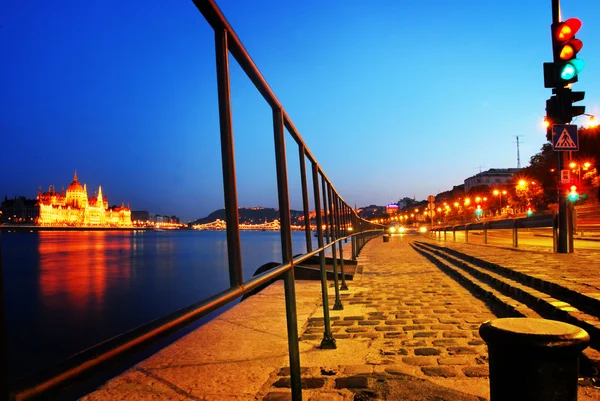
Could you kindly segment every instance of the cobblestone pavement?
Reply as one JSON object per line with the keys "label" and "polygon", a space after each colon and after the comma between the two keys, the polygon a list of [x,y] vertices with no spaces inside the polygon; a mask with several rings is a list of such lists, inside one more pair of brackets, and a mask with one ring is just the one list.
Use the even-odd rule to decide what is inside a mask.
{"label": "cobblestone pavement", "polygon": [[[487,348],[477,332],[482,322],[495,317],[486,305],[412,249],[409,244],[413,237],[393,237],[389,243],[384,243],[378,238],[368,243],[359,256],[359,264],[364,267],[363,274],[348,282],[349,290],[342,292],[343,311],[330,311],[333,335],[337,342],[338,350],[320,350],[318,346],[323,337],[323,310],[318,308],[301,333],[301,342],[312,344],[314,351],[300,355],[306,389],[304,399],[312,400],[329,399],[354,399],[358,391],[371,391],[371,399],[395,399],[392,394],[385,395],[373,390],[376,384],[395,376],[411,377],[444,386],[438,389],[448,388],[472,394],[457,393],[453,397],[440,399],[476,399],[489,396]],[[273,377],[267,400],[285,399],[286,393],[278,390],[289,385],[285,369]],[[330,288],[330,306],[334,299]]]}

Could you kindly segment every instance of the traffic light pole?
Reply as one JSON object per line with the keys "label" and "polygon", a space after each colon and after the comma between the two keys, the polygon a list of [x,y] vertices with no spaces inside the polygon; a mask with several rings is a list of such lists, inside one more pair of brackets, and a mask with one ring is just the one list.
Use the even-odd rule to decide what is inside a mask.
{"label": "traffic light pole", "polygon": [[[567,200],[563,193],[560,183],[560,175],[565,165],[563,151],[558,152],[558,172],[559,176],[558,193],[558,240],[557,253],[568,253],[568,220],[567,216],[568,210]],[[560,23],[560,0],[552,0],[552,22],[553,26]]]}
{"label": "traffic light pole", "polygon": [[[560,180],[559,179],[558,190],[558,203],[559,207],[558,214],[558,242],[557,253],[568,253],[568,220],[567,218],[568,208],[566,196],[564,196],[561,186]],[[561,173],[564,168],[564,152],[558,151],[558,166],[559,178]]]}

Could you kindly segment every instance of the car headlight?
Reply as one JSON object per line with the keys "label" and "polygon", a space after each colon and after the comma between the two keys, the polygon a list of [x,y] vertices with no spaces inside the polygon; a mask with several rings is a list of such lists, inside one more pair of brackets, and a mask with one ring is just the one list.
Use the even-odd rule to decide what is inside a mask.
{"label": "car headlight", "polygon": [[427,228],[425,226],[421,226],[419,230],[419,231],[423,233],[427,231]]}
{"label": "car headlight", "polygon": [[399,233],[400,231],[401,233],[405,232],[405,228],[404,227],[400,227],[399,229]]}
{"label": "car headlight", "polygon": [[396,230],[396,228],[394,227],[390,227],[389,230],[390,233],[394,233]]}

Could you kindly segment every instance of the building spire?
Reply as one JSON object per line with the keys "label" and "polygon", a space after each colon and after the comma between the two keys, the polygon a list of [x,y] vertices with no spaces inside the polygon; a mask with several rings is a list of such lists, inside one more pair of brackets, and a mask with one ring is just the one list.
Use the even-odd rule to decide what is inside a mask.
{"label": "building spire", "polygon": [[76,182],[78,181],[77,172],[75,169],[74,176],[74,181]]}

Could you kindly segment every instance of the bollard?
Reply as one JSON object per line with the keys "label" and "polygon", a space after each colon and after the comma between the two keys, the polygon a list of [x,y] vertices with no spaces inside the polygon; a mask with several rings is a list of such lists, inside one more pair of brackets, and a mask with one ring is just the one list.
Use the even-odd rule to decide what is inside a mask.
{"label": "bollard", "polygon": [[389,242],[390,238],[389,239],[389,235],[385,234],[383,236],[383,242]]}
{"label": "bollard", "polygon": [[586,331],[576,326],[553,320],[526,318],[503,318],[485,322],[479,329],[479,333],[488,346],[490,375],[490,401],[576,401],[578,382],[578,359],[582,350],[586,348],[590,338]]}

